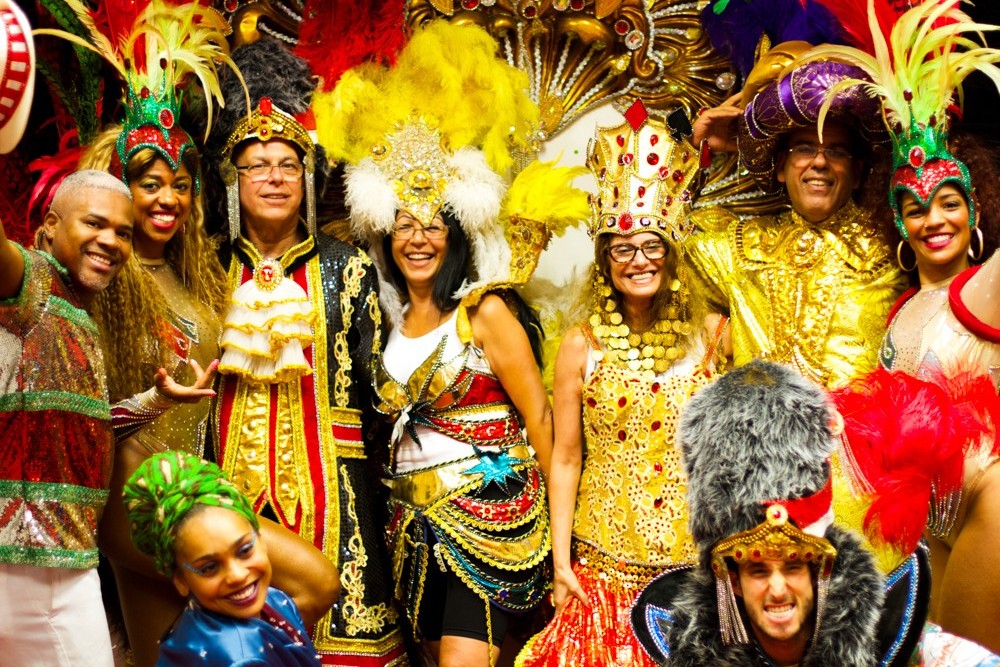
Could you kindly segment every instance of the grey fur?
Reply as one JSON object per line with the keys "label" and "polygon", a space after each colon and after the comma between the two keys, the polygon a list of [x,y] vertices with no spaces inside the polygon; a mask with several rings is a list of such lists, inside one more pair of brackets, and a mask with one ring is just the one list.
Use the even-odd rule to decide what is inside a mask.
{"label": "grey fur", "polygon": [[691,532],[699,549],[702,567],[709,568],[711,548],[720,540],[736,533],[754,528],[765,519],[762,501],[795,498],[811,495],[823,487],[830,475],[827,459],[835,447],[829,428],[830,413],[824,391],[787,367],[768,362],[755,361],[729,373],[695,395],[681,413],[678,434],[688,477],[688,498]]}
{"label": "grey fur", "polygon": [[[827,604],[816,641],[809,649],[800,667],[873,667],[878,664],[876,630],[883,602],[882,579],[871,557],[854,535],[836,526],[831,526],[825,535],[838,551],[830,583]],[[671,606],[675,619],[667,635],[671,653],[668,663],[669,667],[765,667],[773,664],[764,655],[751,636],[751,644],[724,646],[720,633],[714,578],[709,571],[699,569],[691,572]]]}

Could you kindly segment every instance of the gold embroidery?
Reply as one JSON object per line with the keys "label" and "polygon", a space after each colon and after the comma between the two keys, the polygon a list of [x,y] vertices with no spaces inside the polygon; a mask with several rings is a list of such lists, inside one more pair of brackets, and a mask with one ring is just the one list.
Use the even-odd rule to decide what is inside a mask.
{"label": "gold embroidery", "polygon": [[575,537],[605,552],[638,564],[661,567],[666,565],[695,562],[696,551],[687,526],[686,483],[679,451],[674,444],[675,430],[680,410],[693,392],[710,381],[701,372],[652,380],[611,362],[600,362],[582,390],[587,456],[581,478],[574,527]]}
{"label": "gold embroidery", "polygon": [[367,607],[364,603],[364,572],[369,560],[362,541],[355,508],[355,494],[350,483],[346,466],[340,465],[340,472],[344,489],[348,496],[347,508],[349,517],[354,529],[348,543],[348,549],[352,556],[352,560],[342,564],[340,572],[341,584],[343,588],[342,599],[342,614],[346,625],[345,631],[348,636],[355,636],[361,633],[375,633],[383,629],[387,624],[396,623],[396,611],[386,603]]}
{"label": "gold embroidery", "polygon": [[342,321],[342,328],[334,335],[334,354],[337,367],[334,380],[334,401],[336,405],[345,406],[350,404],[349,392],[351,383],[352,360],[347,340],[347,334],[353,322],[354,307],[353,300],[359,296],[363,278],[366,274],[365,259],[362,255],[356,254],[350,258],[343,271],[344,283],[339,295]]}

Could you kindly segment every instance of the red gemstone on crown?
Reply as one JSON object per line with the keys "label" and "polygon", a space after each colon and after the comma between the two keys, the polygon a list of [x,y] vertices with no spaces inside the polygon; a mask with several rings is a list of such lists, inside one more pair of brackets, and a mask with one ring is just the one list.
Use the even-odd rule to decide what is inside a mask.
{"label": "red gemstone on crown", "polygon": [[654,166],[659,163],[659,155],[655,153],[649,153],[647,156],[647,161],[649,165]]}
{"label": "red gemstone on crown", "polygon": [[625,166],[631,165],[634,159],[633,154],[629,153],[624,153],[620,159],[622,164]]}
{"label": "red gemstone on crown", "polygon": [[619,146],[619,147],[623,147],[625,142],[624,136],[620,134],[616,136],[616,141]]}
{"label": "red gemstone on crown", "polygon": [[666,165],[659,168],[658,173],[660,179],[666,179],[669,175],[669,169]]}
{"label": "red gemstone on crown", "polygon": [[680,183],[684,177],[684,173],[679,169],[674,171],[671,175],[671,177],[675,182]]}
{"label": "red gemstone on crown", "polygon": [[621,19],[616,22],[614,26],[615,32],[619,35],[624,35],[628,33],[631,27],[628,21]]}
{"label": "red gemstone on crown", "polygon": [[908,160],[911,166],[915,168],[921,167],[925,162],[926,157],[923,149],[919,146],[913,146],[908,153]]}
{"label": "red gemstone on crown", "polygon": [[148,88],[144,86],[140,89],[140,92],[139,94],[141,99],[145,100],[149,98],[150,94],[150,92]]}
{"label": "red gemstone on crown", "polygon": [[479,0],[463,0],[462,5],[464,9],[469,10],[473,10],[477,8],[479,4]]}
{"label": "red gemstone on crown", "polygon": [[642,198],[645,194],[646,190],[645,186],[640,185],[637,189],[637,195]]}
{"label": "red gemstone on crown", "polygon": [[659,136],[656,134],[652,134],[650,137],[650,145],[653,146],[657,145],[657,144],[659,140]]}
{"label": "red gemstone on crown", "polygon": [[271,99],[268,97],[262,97],[260,101],[259,106],[260,113],[266,116],[270,115],[273,111],[273,107]]}
{"label": "red gemstone on crown", "polygon": [[174,116],[170,109],[162,109],[159,115],[159,121],[163,128],[167,129],[171,129],[174,124]]}
{"label": "red gemstone on crown", "polygon": [[620,217],[618,223],[619,230],[627,232],[633,227],[634,222],[632,217],[629,212],[624,212]]}
{"label": "red gemstone on crown", "polygon": [[579,11],[583,9],[585,3],[584,0],[571,0],[570,5],[571,9],[575,11]]}

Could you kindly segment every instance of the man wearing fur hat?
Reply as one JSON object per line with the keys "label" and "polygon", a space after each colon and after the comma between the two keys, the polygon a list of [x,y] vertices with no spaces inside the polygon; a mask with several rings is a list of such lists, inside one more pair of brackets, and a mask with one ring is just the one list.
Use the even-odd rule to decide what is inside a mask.
{"label": "man wearing fur hat", "polygon": [[631,615],[638,638],[653,658],[672,667],[766,667],[796,665],[804,667],[903,665],[913,652],[926,613],[927,595],[926,559],[920,552],[911,556],[897,578],[885,585],[871,557],[852,533],[832,523],[829,455],[835,447],[836,421],[823,390],[784,365],[755,361],[730,373],[692,397],[681,418],[678,431],[687,473],[691,532],[699,549],[699,564],[695,569],[677,570],[659,577],[641,594]]}

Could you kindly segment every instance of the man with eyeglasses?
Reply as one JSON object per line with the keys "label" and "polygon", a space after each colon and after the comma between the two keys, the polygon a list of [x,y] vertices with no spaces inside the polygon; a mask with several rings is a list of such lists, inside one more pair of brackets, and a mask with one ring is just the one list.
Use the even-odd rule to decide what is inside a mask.
{"label": "man with eyeglasses", "polygon": [[385,521],[378,465],[367,458],[386,447],[377,435],[379,421],[373,410],[371,369],[382,345],[376,271],[367,254],[317,230],[317,202],[326,165],[323,153],[310,135],[315,126],[309,109],[312,81],[307,64],[275,42],[258,42],[237,49],[232,56],[244,75],[253,105],[248,111],[240,84],[232,75],[222,82],[226,104],[205,151],[224,182],[230,241],[220,251],[233,290],[231,306],[224,320],[217,405],[213,408],[210,432],[217,462],[263,516],[276,520],[320,549],[340,570],[340,597],[311,633],[322,664],[380,666],[400,663],[406,655],[392,596],[383,536]]}
{"label": "man with eyeglasses", "polygon": [[[821,137],[816,124],[826,89],[846,79],[865,76],[851,65],[830,61],[802,64],[780,79],[773,79],[804,48],[786,45],[775,46],[750,73],[742,97],[703,114],[695,124],[695,140],[707,139],[712,149],[739,149],[742,165],[766,192],[785,190],[791,209],[778,215],[741,220],[720,207],[698,211],[697,226],[710,231],[692,236],[686,246],[697,288],[703,290],[714,307],[731,316],[734,362],[738,367],[759,356],[791,364],[811,380],[834,387],[875,367],[888,309],[906,284],[884,234],[889,218],[859,207],[867,163],[887,141],[877,106],[864,99],[860,84],[842,91],[832,104]],[[728,139],[728,125],[737,123],[736,143]],[[878,193],[879,183],[870,185]]]}
{"label": "man with eyeglasses", "polygon": [[[854,200],[866,186],[876,194],[885,192],[885,182],[865,183],[865,162],[887,141],[878,106],[866,98],[860,83],[842,90],[835,98],[820,137],[816,123],[827,89],[847,79],[863,79],[865,74],[853,66],[829,60],[796,66],[778,80],[771,74],[784,71],[808,45],[780,44],[763,56],[749,76],[741,97],[702,115],[695,124],[695,137],[718,149],[739,148],[742,164],[766,191],[785,190],[792,209],[776,215],[742,220],[719,207],[700,211],[699,227],[710,231],[692,236],[686,246],[696,288],[706,294],[711,306],[731,317],[734,365],[741,366],[760,356],[791,365],[809,379],[826,387],[836,387],[875,368],[889,308],[907,284],[885,235],[892,222],[883,194],[878,199],[886,214],[859,206]],[[834,508],[838,521],[859,528],[867,505],[852,495],[845,470],[836,456],[834,460]],[[889,572],[900,563],[900,555],[874,549],[882,571]],[[727,125],[737,122],[736,143],[728,138]]]}

